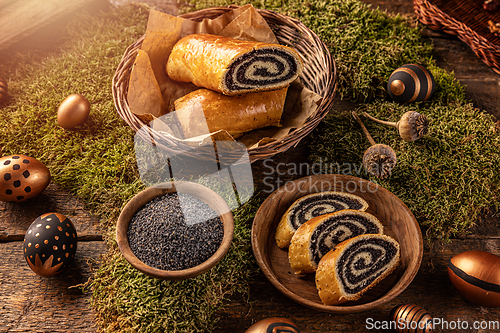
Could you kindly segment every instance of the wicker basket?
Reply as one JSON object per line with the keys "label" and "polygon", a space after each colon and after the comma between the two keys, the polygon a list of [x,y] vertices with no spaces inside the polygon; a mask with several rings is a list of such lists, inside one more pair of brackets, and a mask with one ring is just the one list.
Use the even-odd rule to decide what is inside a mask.
{"label": "wicker basket", "polygon": [[420,22],[432,29],[437,30],[441,30],[449,34],[456,35],[461,40],[470,46],[474,53],[496,72],[500,74],[500,37],[490,32],[488,26],[488,21],[490,20],[496,23],[500,22],[500,10],[492,13],[487,11],[482,8],[482,1],[458,0],[414,0],[414,8]]}
{"label": "wicker basket", "polygon": [[[326,46],[314,33],[300,22],[281,14],[272,11],[259,9],[258,11],[267,22],[281,44],[292,47],[300,53],[304,60],[304,68],[300,78],[303,85],[321,96],[322,100],[315,113],[308,117],[303,126],[294,130],[281,140],[273,142],[247,150],[251,162],[268,158],[278,153],[283,152],[296,145],[316,127],[330,110],[334,101],[336,86],[337,75],[335,63]],[[112,84],[113,99],[119,115],[138,133],[147,141],[157,138],[162,140],[153,140],[156,144],[173,155],[179,154],[189,157],[201,158],[205,151],[193,151],[191,146],[186,145],[182,142],[170,140],[165,136],[151,128],[130,111],[127,100],[128,85],[133,64],[144,39],[143,35],[139,40],[127,48],[114,76]],[[201,10],[183,15],[179,17],[199,21],[206,18],[212,19],[238,7],[237,5],[227,7],[217,7]],[[138,130],[146,126],[142,131]]]}

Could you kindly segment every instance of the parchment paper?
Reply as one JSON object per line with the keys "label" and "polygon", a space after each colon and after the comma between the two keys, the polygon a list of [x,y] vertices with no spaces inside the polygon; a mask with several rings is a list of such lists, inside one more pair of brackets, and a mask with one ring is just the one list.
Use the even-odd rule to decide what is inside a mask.
{"label": "parchment paper", "polygon": [[[278,43],[277,39],[265,20],[255,9],[252,5],[246,5],[226,13],[212,20],[206,19],[200,22],[173,16],[151,9],[146,32],[142,46],[132,70],[127,99],[131,111],[152,127],[173,140],[177,140],[192,144],[204,145],[208,143],[207,138],[222,140],[235,140],[227,132],[221,131],[185,140],[173,121],[170,113],[175,112],[173,102],[188,93],[199,88],[190,83],[175,82],[167,76],[165,69],[167,61],[173,46],[181,38],[187,35],[197,33],[206,33],[220,35],[233,38],[271,43]],[[281,122],[282,127],[270,127],[249,132],[238,140],[250,148],[284,138],[292,129],[301,127],[309,115],[313,114],[321,100],[320,96],[302,86],[298,80],[290,86]]]}

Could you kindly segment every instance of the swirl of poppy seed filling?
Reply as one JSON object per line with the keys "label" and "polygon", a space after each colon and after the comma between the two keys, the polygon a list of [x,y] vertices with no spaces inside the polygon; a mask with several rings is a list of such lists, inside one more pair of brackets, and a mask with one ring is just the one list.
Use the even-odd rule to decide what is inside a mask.
{"label": "swirl of poppy seed filling", "polygon": [[398,253],[396,246],[390,242],[382,239],[362,239],[355,243],[345,250],[338,261],[336,268],[342,287],[347,294],[356,294],[361,292],[380,276],[388,270],[388,265]]}
{"label": "swirl of poppy seed filling", "polygon": [[297,73],[299,67],[295,58],[286,52],[270,48],[261,48],[247,53],[234,61],[229,67],[226,76],[226,84],[229,90],[233,91],[242,90],[249,90],[265,86],[271,86],[278,85],[293,78]]}
{"label": "swirl of poppy seed filling", "polygon": [[348,214],[329,218],[317,226],[312,235],[309,247],[312,254],[312,260],[317,265],[323,256],[341,242],[347,239],[364,234],[377,234],[381,232],[379,226],[364,217],[350,214]]}
{"label": "swirl of poppy seed filling", "polygon": [[295,230],[299,228],[302,224],[315,217],[326,214],[346,209],[360,210],[363,206],[360,202],[350,198],[332,194],[326,194],[319,197],[312,197],[304,200],[298,206],[291,210],[290,215],[290,221]]}

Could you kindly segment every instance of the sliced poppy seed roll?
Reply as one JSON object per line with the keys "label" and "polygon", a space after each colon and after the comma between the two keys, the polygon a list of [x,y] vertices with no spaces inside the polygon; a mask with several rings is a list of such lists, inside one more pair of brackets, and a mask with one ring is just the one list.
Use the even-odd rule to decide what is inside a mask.
{"label": "sliced poppy seed roll", "polygon": [[289,248],[289,261],[292,269],[298,274],[314,273],[322,257],[338,244],[347,239],[364,234],[378,234],[383,233],[383,226],[379,220],[374,216],[366,212],[354,210],[342,210],[340,211],[316,217],[308,221],[298,228],[292,238]]}
{"label": "sliced poppy seed roll", "polygon": [[293,49],[283,45],[241,40],[209,34],[191,34],[180,39],[174,46],[169,57],[166,67],[167,74],[173,81],[190,82],[198,86],[232,96],[253,92],[275,90],[285,88],[300,75],[303,68],[303,62],[299,54]]}
{"label": "sliced poppy seed roll", "polygon": [[369,234],[358,236],[347,240],[337,245],[337,247],[323,256],[318,266],[315,277],[317,290],[320,298],[325,305],[335,305],[351,301],[358,300],[366,291],[370,289],[392,272],[398,265],[400,258],[400,246],[398,242],[386,235],[376,235]]}
{"label": "sliced poppy seed roll", "polygon": [[281,248],[288,247],[294,233],[302,224],[315,217],[345,209],[352,209],[361,211],[365,211],[368,207],[368,203],[360,197],[352,194],[341,192],[328,191],[310,194],[302,197],[295,201],[287,210],[281,219],[275,234],[275,238],[277,245]]}

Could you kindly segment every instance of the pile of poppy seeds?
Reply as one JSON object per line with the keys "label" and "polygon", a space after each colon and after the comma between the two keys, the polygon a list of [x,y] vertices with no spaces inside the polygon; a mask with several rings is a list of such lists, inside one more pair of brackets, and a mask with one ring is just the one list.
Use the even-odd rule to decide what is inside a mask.
{"label": "pile of poppy seeds", "polygon": [[130,248],[136,257],[149,266],[164,270],[181,270],[196,266],[204,262],[216,252],[223,240],[223,224],[216,212],[204,202],[192,196],[185,194],[170,193],[156,198],[146,204],[134,214],[129,224],[127,234]]}

